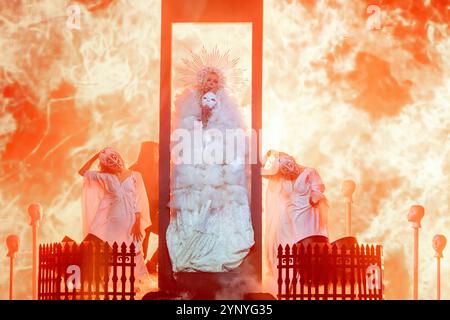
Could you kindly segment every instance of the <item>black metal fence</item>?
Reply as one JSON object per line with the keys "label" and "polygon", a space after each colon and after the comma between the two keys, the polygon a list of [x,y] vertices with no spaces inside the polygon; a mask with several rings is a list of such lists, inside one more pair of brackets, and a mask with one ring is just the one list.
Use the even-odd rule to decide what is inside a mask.
{"label": "black metal fence", "polygon": [[382,269],[382,249],[380,245],[375,246],[353,245],[349,247],[326,244],[317,244],[313,245],[294,244],[292,248],[288,245],[284,248],[280,245],[278,249],[278,299],[319,300],[383,300]]}
{"label": "black metal fence", "polygon": [[115,243],[111,246],[105,242],[85,242],[78,244],[73,242],[64,244],[58,243],[39,245],[38,300],[135,300],[135,278],[134,274],[135,266],[135,247],[132,243],[128,248],[124,242],[120,247]]}

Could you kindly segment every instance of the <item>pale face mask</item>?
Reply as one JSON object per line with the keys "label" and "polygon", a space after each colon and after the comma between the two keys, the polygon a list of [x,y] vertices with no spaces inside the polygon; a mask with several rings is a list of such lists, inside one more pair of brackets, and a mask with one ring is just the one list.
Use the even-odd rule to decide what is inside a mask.
{"label": "pale face mask", "polygon": [[99,159],[101,164],[106,167],[113,171],[115,171],[120,170],[124,168],[124,162],[122,158],[118,152],[113,149],[109,147],[102,149],[99,155]]}
{"label": "pale face mask", "polygon": [[206,92],[202,97],[202,106],[207,106],[211,108],[215,108],[217,106],[218,100],[216,94],[215,94],[212,92]]}

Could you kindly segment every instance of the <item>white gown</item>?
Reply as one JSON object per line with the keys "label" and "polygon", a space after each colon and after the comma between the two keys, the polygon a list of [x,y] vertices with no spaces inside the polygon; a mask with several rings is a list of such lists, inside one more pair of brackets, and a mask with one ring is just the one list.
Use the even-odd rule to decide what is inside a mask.
{"label": "white gown", "polygon": [[[266,255],[265,277],[272,280],[266,282],[276,284],[276,278],[278,274],[277,265],[277,250],[280,243],[283,247],[287,244],[291,246],[301,240],[311,236],[319,235],[328,237],[327,219],[328,211],[328,206],[324,195],[325,187],[317,171],[313,168],[305,168],[300,174],[295,181],[286,180],[280,177],[270,178],[266,193],[265,224],[265,257]],[[318,207],[314,207],[308,202],[313,191],[326,201],[320,201]],[[265,288],[269,290],[273,289],[275,293],[277,288]]]}
{"label": "white gown", "polygon": [[[133,240],[131,233],[131,229],[135,222],[135,212],[141,212],[141,233],[145,234],[144,230],[150,224],[149,219],[149,206],[142,177],[139,172],[132,171],[131,175],[121,183],[116,175],[107,173],[103,173],[96,171],[87,171],[84,175],[84,180],[82,192],[83,226],[83,237],[90,233],[107,242],[111,245],[115,242],[120,246],[123,242],[128,246],[134,243],[136,247],[136,253],[141,251],[141,244]],[[138,279],[148,277],[142,254],[136,255],[136,265],[135,274]]]}
{"label": "white gown", "polygon": [[[223,272],[232,270],[238,267],[247,255],[254,242],[254,235],[251,220],[247,187],[247,165],[243,163],[239,164],[227,159],[222,164],[190,164],[174,162],[176,155],[172,155],[171,190],[171,218],[166,234],[167,244],[174,272],[192,272],[196,271],[211,272]],[[220,103],[213,112],[207,127],[203,130],[214,129],[224,133],[228,129],[246,129],[237,105],[224,91],[220,91],[216,93]],[[198,93],[195,89],[184,92],[175,102],[175,120],[173,129],[185,129],[193,136],[195,126],[201,126]],[[208,146],[208,140],[202,145],[196,147],[201,149]],[[195,147],[193,143],[190,150],[183,150],[183,152],[193,151]],[[225,148],[227,142],[223,141]]]}

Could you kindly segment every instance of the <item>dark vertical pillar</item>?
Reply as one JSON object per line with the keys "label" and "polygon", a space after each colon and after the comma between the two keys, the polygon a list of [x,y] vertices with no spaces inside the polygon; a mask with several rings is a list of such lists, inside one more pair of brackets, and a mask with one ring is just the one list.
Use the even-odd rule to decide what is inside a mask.
{"label": "dark vertical pillar", "polygon": [[158,284],[160,289],[164,291],[171,289],[172,277],[171,265],[165,237],[170,218],[169,209],[166,205],[169,203],[170,191],[170,139],[171,117],[171,54],[172,40],[171,5],[171,1],[166,1],[162,0],[162,7],[161,31],[160,82],[160,111],[159,152],[159,269]]}
{"label": "dark vertical pillar", "polygon": [[[262,126],[262,72],[263,68],[262,64],[263,50],[262,44],[263,26],[263,5],[262,1],[253,1],[255,2],[252,20],[252,129],[259,133]],[[257,134],[256,145],[258,152],[257,163],[251,165],[251,210],[255,239],[255,253],[252,257],[252,263],[258,282],[262,281],[262,184],[262,180],[260,170],[260,162],[259,151],[262,142],[259,138],[263,135]]]}

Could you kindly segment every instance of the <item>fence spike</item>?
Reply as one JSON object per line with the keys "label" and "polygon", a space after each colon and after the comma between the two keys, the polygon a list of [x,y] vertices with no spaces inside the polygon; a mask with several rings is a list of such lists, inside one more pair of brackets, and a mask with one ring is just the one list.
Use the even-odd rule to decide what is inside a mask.
{"label": "fence spike", "polygon": [[285,254],[290,254],[290,248],[289,244],[286,244],[285,249]]}
{"label": "fence spike", "polygon": [[365,255],[365,246],[363,245],[361,245],[360,250],[361,255]]}
{"label": "fence spike", "polygon": [[278,246],[277,253],[277,257],[281,257],[283,254],[283,248],[281,244]]}
{"label": "fence spike", "polygon": [[337,246],[338,245],[334,244],[332,246],[332,253],[335,254],[336,254],[338,249],[337,250]]}
{"label": "fence spike", "polygon": [[381,245],[377,245],[376,248],[376,252],[377,256],[381,256],[382,248],[382,246]]}
{"label": "fence spike", "polygon": [[313,248],[314,252],[317,253],[319,252],[319,245],[316,243]]}

